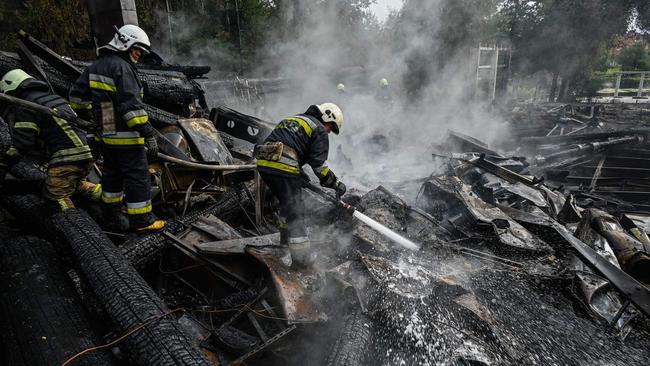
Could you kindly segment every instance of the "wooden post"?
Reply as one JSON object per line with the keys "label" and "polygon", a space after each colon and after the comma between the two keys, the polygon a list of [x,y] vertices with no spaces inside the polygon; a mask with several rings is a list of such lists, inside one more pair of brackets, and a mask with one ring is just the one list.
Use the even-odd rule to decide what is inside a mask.
{"label": "wooden post", "polygon": [[262,226],[263,206],[263,198],[265,187],[264,183],[258,171],[256,170],[254,171],[255,193],[255,217],[256,225],[258,228]]}
{"label": "wooden post", "polygon": [[621,82],[622,77],[622,73],[619,72],[617,75],[616,87],[615,88],[614,98],[619,98],[619,93]]}
{"label": "wooden post", "polygon": [[644,73],[642,73],[640,78],[639,87],[637,95],[637,98],[642,98],[643,96],[643,91],[645,78],[646,74]]}

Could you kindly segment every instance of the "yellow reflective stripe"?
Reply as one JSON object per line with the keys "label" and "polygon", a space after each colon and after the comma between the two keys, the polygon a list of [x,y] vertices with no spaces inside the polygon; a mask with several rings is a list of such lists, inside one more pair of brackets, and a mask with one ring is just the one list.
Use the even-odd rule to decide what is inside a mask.
{"label": "yellow reflective stripe", "polygon": [[148,122],[148,115],[143,116],[135,117],[130,119],[126,122],[127,126],[131,128],[137,125],[143,124]]}
{"label": "yellow reflective stripe", "polygon": [[152,206],[153,205],[149,204],[144,207],[132,208],[127,207],[127,213],[131,215],[139,214],[143,214],[148,213],[152,211]]}
{"label": "yellow reflective stripe", "polygon": [[286,120],[294,121],[299,123],[302,127],[308,136],[311,137],[313,131],[310,125],[304,120],[300,118],[294,117],[289,117],[291,118],[286,118]]}
{"label": "yellow reflective stripe", "polygon": [[86,152],[86,153],[76,155],[66,156],[56,158],[52,158],[49,162],[51,164],[66,163],[70,162],[85,161],[92,160],[93,158],[90,152]]}
{"label": "yellow reflective stripe", "polygon": [[[311,247],[310,242],[308,237],[302,237],[298,238],[290,238],[289,241],[290,241],[288,245],[290,249],[307,249]],[[291,242],[292,240],[297,241],[295,242]],[[298,243],[299,240],[303,240],[299,242]]]}
{"label": "yellow reflective stripe", "polygon": [[52,116],[52,117],[64,132],[70,139],[76,147],[81,147],[86,146],[80,139],[76,132],[75,132],[69,124],[67,120]]}
{"label": "yellow reflective stripe", "polygon": [[102,137],[102,140],[105,144],[110,145],[143,145],[144,143],[144,139],[143,137],[133,138],[118,138]]}
{"label": "yellow reflective stripe", "polygon": [[68,199],[70,198],[61,198],[63,199],[58,199],[57,202],[62,211],[68,210],[69,209],[74,208],[74,205],[72,205],[70,200]]}
{"label": "yellow reflective stripe", "polygon": [[64,163],[76,161],[88,160],[92,160],[93,157],[90,151],[90,146],[83,146],[81,147],[75,147],[73,148],[60,150],[54,153],[50,158],[50,163]]}
{"label": "yellow reflective stripe", "polygon": [[60,150],[52,154],[52,157],[58,157],[63,156],[72,155],[89,152],[91,151],[89,146],[81,146],[83,147],[79,147],[64,149]]}
{"label": "yellow reflective stripe", "polygon": [[71,101],[70,104],[70,105],[73,109],[82,110],[88,110],[92,109],[92,104],[90,103],[86,104],[76,103]]}
{"label": "yellow reflective stripe", "polygon": [[119,203],[123,200],[123,196],[122,196],[115,198],[111,198],[103,196],[102,197],[102,201],[105,203]]}
{"label": "yellow reflective stripe", "polygon": [[325,177],[326,177],[331,170],[329,167],[327,167],[318,173],[320,177],[324,178]]}
{"label": "yellow reflective stripe", "polygon": [[103,82],[90,80],[88,85],[92,88],[102,90],[114,92],[118,91],[117,90],[116,86],[108,84]]}
{"label": "yellow reflective stripe", "polygon": [[17,149],[16,148],[12,146],[7,150],[6,155],[13,157],[14,156],[19,155],[19,153]]}
{"label": "yellow reflective stripe", "polygon": [[102,192],[102,201],[105,203],[119,203],[123,200],[124,196],[125,195],[121,192],[118,193]]}
{"label": "yellow reflective stripe", "polygon": [[271,168],[279,170],[288,172],[294,174],[300,174],[300,168],[295,167],[285,164],[278,162],[271,161],[265,160],[258,160],[257,163],[258,166],[261,167]]}
{"label": "yellow reflective stripe", "polygon": [[40,132],[40,129],[36,123],[32,122],[15,122],[14,124],[14,128],[21,129],[32,129],[38,131],[36,132]]}

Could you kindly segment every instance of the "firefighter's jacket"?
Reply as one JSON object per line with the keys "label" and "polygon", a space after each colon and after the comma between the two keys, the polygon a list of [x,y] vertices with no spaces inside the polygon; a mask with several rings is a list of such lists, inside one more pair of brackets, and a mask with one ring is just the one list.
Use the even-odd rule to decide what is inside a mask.
{"label": "firefighter's jacket", "polygon": [[137,75],[137,71],[133,64],[127,60],[128,54],[104,50],[96,61],[87,68],[75,83],[70,92],[70,103],[75,110],[80,112],[92,110],[93,119],[98,126],[97,136],[105,145],[113,147],[130,147],[144,144],[144,138],[152,136],[153,131],[142,101],[143,93],[142,85]]}
{"label": "firefighter's jacket", "polygon": [[26,79],[14,93],[18,97],[56,110],[70,117],[62,118],[40,114],[18,107],[14,113],[14,120],[12,142],[13,147],[8,154],[14,156],[16,151],[21,154],[29,150],[37,148],[39,139],[43,141],[49,160],[49,167],[87,162],[93,160],[84,132],[72,126],[69,121],[77,118],[67,101],[57,95],[50,93],[48,86],[45,82],[34,79]]}
{"label": "firefighter's jacket", "polygon": [[285,147],[287,146],[295,152],[298,159],[294,159],[293,154],[287,153],[287,149],[277,161],[261,159],[257,161],[258,170],[266,173],[291,177],[300,176],[302,166],[306,164],[310,165],[324,187],[333,187],[338,180],[327,164],[329,149],[329,141],[328,134],[318,117],[308,114],[314,107],[304,114],[287,118],[278,123],[264,143],[281,142]]}

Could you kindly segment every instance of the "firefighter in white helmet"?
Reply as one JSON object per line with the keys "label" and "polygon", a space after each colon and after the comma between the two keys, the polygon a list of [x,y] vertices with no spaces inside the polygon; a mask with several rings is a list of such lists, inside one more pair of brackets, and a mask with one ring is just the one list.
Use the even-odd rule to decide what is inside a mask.
{"label": "firefighter in white helmet", "polygon": [[301,192],[303,185],[302,166],[306,164],[310,165],[323,186],[335,190],[338,196],[345,194],[346,186],[341,182],[327,165],[329,149],[329,133],[339,134],[344,121],[341,109],[332,102],[310,106],[305,113],[284,119],[277,125],[263,144],[256,147],[257,167],[264,181],[280,202],[280,215],[284,222],[280,228],[282,244],[289,246],[294,264],[311,266],[315,259],[304,222],[304,204]]}
{"label": "firefighter in white helmet", "polygon": [[[98,60],[88,67],[76,82],[70,93],[71,106],[81,115],[88,115],[89,111],[98,125],[96,139],[101,145],[104,158],[102,176],[103,200],[106,217],[105,221],[109,229],[119,231],[130,229],[135,232],[145,233],[162,230],[165,226],[165,221],[157,219],[152,212],[151,195],[151,181],[147,162],[156,158],[158,149],[154,130],[150,123],[142,101],[143,89],[135,65],[143,54],[148,53],[151,46],[148,36],[142,29],[134,25],[124,25],[116,31],[113,39],[106,45],[98,48]],[[122,212],[122,202],[126,204],[128,223]]]}
{"label": "firefighter in white helmet", "polygon": [[381,78],[379,83],[379,87],[376,92],[375,95],[375,100],[382,103],[391,104],[393,100],[393,97],[392,92],[390,89],[389,81],[385,78]]}

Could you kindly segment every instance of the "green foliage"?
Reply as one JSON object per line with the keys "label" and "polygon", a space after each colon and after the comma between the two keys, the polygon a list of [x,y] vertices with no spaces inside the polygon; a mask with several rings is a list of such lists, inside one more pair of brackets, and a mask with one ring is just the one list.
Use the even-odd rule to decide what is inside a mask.
{"label": "green foliage", "polygon": [[14,50],[17,31],[21,29],[32,35],[46,44],[55,51],[71,57],[82,58],[92,55],[92,51],[89,47],[91,43],[89,20],[85,9],[85,0],[68,0],[64,1],[52,0],[35,0],[13,1],[3,1],[0,5],[0,49],[7,50]]}
{"label": "green foliage", "polygon": [[650,56],[648,48],[644,42],[634,42],[624,47],[621,51],[617,59],[619,63],[624,71],[645,71],[649,69],[650,65]]}

